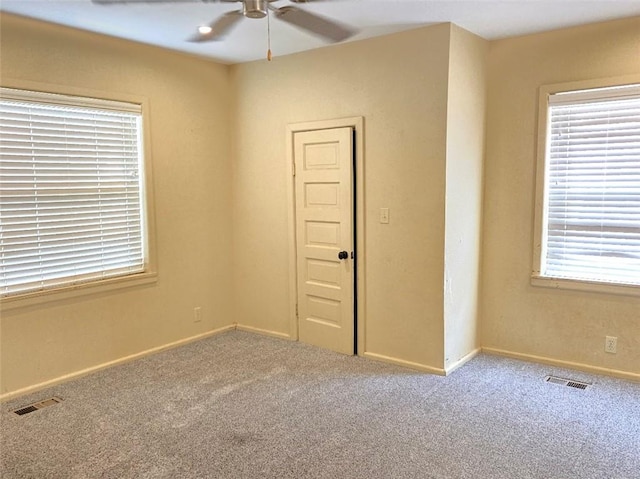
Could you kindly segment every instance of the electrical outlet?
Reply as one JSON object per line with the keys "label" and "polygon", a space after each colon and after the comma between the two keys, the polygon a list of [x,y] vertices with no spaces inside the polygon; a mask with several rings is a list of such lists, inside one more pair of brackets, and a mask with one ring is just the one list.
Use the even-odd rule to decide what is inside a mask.
{"label": "electrical outlet", "polygon": [[615,354],[617,351],[617,337],[607,336],[606,335],[605,342],[605,352]]}
{"label": "electrical outlet", "polygon": [[196,322],[200,322],[202,318],[201,311],[201,307],[195,307],[193,311],[193,321]]}
{"label": "electrical outlet", "polygon": [[380,208],[380,223],[383,224],[388,224],[389,222],[389,208]]}

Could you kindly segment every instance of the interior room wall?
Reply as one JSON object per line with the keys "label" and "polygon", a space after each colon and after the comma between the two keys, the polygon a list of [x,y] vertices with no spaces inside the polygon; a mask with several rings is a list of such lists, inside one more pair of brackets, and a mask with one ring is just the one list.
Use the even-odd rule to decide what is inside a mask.
{"label": "interior room wall", "polygon": [[[3,12],[0,18],[2,68],[0,80],[12,79],[108,92],[117,92],[148,97],[151,115],[144,120],[151,131],[153,174],[154,178],[158,282],[149,286],[120,290],[1,312],[1,354],[2,372],[0,393],[15,391],[232,324],[231,239],[231,167],[229,147],[230,90],[228,67],[164,50],[16,17]],[[202,307],[202,321],[195,324],[193,310],[197,306]]]}
{"label": "interior room wall", "polygon": [[[275,56],[272,62],[260,61],[232,66],[232,82],[236,88],[233,129],[235,133],[233,178],[235,315],[239,324],[289,336],[289,271],[287,211],[287,171],[284,130],[289,123],[364,116],[364,136],[365,232],[366,256],[366,301],[365,351],[426,367],[443,368],[443,342],[444,226],[447,89],[450,25],[443,24],[372,39],[344,44],[284,57]],[[379,209],[389,208],[390,224],[379,224]]]}
{"label": "interior room wall", "polygon": [[[366,351],[415,366],[445,370],[480,345],[490,350],[523,357],[639,374],[640,368],[640,299],[636,297],[552,290],[530,286],[538,87],[543,84],[640,73],[640,18],[630,19],[490,42],[485,72],[481,63],[488,44],[455,26],[443,24],[294,55],[229,67],[168,51],[2,14],[0,21],[1,84],[3,78],[143,96],[149,98],[159,279],[156,284],[4,311],[0,321],[0,394],[6,394],[236,323],[282,336],[290,335],[286,126],[291,123],[364,116],[365,155]],[[618,336],[618,355],[603,352],[604,335]],[[481,209],[482,148],[486,148],[483,209]],[[379,208],[390,208],[390,224],[379,224]],[[203,322],[193,323],[193,307],[202,307]],[[482,253],[481,288],[477,282],[479,249]],[[482,316],[479,342],[476,326]],[[486,106],[486,136],[482,134]]]}
{"label": "interior room wall", "polygon": [[[640,17],[491,42],[489,58],[489,83],[485,173],[482,334],[482,346],[539,360],[560,361],[583,367],[640,374],[640,297],[552,289],[531,286],[530,275],[532,270],[538,93],[540,85],[640,74]],[[604,352],[605,335],[618,337],[618,351],[615,355]]]}
{"label": "interior room wall", "polygon": [[478,323],[479,319],[482,207],[486,93],[486,64],[489,42],[452,24],[451,31],[448,88],[446,166],[444,279],[445,369],[449,370],[479,348]]}

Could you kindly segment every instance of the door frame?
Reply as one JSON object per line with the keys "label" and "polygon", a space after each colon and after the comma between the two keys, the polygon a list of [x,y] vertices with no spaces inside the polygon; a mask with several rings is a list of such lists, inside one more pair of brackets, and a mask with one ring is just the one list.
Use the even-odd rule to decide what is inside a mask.
{"label": "door frame", "polygon": [[286,128],[287,194],[289,264],[289,297],[290,339],[299,340],[297,309],[297,276],[296,231],[295,187],[294,164],[295,160],[294,151],[294,134],[298,132],[337,128],[350,127],[354,129],[355,167],[354,177],[356,191],[355,198],[356,205],[355,212],[354,232],[356,239],[355,245],[357,254],[356,284],[354,290],[357,344],[357,355],[362,356],[365,350],[365,329],[366,325],[365,306],[365,223],[364,166],[364,117],[351,117],[339,119],[305,122],[288,124]]}

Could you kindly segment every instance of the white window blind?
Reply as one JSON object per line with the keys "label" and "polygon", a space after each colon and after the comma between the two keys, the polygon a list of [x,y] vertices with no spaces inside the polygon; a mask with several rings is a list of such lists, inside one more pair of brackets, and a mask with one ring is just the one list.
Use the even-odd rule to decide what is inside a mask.
{"label": "white window blind", "polygon": [[548,277],[633,285],[640,285],[640,85],[556,94],[549,97],[546,169],[546,226],[543,239],[541,274]]}
{"label": "white window blind", "polygon": [[145,271],[145,240],[143,211],[141,127],[142,118],[140,105],[15,90],[2,88],[0,94],[0,295],[6,296],[92,281]]}

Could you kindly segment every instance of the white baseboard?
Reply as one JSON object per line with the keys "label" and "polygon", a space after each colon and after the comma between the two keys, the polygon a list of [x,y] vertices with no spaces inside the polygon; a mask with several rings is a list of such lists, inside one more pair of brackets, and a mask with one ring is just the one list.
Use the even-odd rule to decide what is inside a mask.
{"label": "white baseboard", "polygon": [[40,383],[0,395],[0,403],[50,387],[65,382],[82,377],[95,372],[111,367],[132,361],[156,353],[181,346],[235,329],[235,325],[230,325],[194,336],[156,347],[114,360],[71,373]]}
{"label": "white baseboard", "polygon": [[446,367],[445,368],[445,375],[449,375],[472,359],[481,352],[481,348],[477,348],[466,355],[457,361]]}
{"label": "white baseboard", "polygon": [[437,368],[419,363],[408,361],[401,359],[387,356],[375,353],[365,351],[363,356],[367,358],[379,361],[393,364],[420,371],[443,376],[446,375],[445,369]]}
{"label": "white baseboard", "polygon": [[[603,375],[640,382],[640,374],[632,372],[594,366],[585,364],[504,350],[495,348],[482,347],[471,352],[450,366],[444,369],[370,352],[364,352],[363,356],[370,359],[393,364],[415,370],[443,376],[450,374],[470,360],[480,352],[538,363]],[[105,369],[163,351],[181,346],[235,329],[289,340],[292,338],[287,334],[240,324],[234,324],[160,346],[71,373],[40,383],[0,395],[0,403],[25,395]]]}
{"label": "white baseboard", "polygon": [[561,360],[545,357],[486,347],[480,348],[484,353],[508,357],[538,363],[550,365],[567,369],[572,369],[595,374],[599,374],[633,381],[640,382],[640,374],[632,372],[594,366],[582,363]]}
{"label": "white baseboard", "polygon": [[[363,357],[383,362],[399,365],[407,368],[438,375],[445,375],[445,370],[425,365],[400,359],[369,352],[364,352]],[[291,336],[287,334],[240,324],[236,324],[236,328],[239,330],[275,337],[283,339],[292,340]]]}
{"label": "white baseboard", "polygon": [[292,340],[289,334],[263,329],[245,325],[240,324],[236,324],[236,329],[238,330],[245,331],[268,336],[275,337],[283,339]]}

